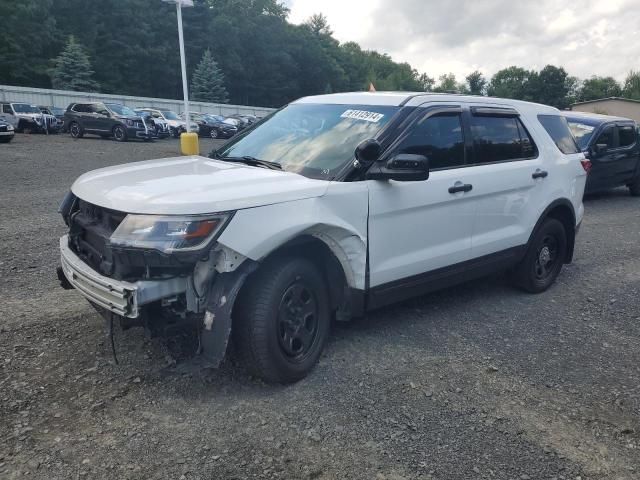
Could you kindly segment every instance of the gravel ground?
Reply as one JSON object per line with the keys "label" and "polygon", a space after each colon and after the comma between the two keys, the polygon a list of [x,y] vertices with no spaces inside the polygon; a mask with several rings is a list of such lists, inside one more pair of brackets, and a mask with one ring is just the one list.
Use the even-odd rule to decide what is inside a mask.
{"label": "gravel ground", "polygon": [[[307,379],[288,387],[268,386],[247,376],[231,354],[220,370],[191,370],[172,365],[175,348],[145,339],[141,331],[117,332],[120,366],[112,362],[101,319],[76,292],[59,289],[55,276],[58,237],[65,231],[56,206],[76,176],[97,167],[177,154],[176,140],[123,144],[96,138],[74,141],[66,136],[17,135],[13,143],[0,146],[1,201],[0,314],[0,478],[181,479],[307,478],[340,479],[639,479],[640,470],[640,201],[621,189],[585,200],[586,216],[577,242],[575,262],[564,269],[555,287],[535,297],[512,289],[501,274],[390,307],[348,324],[337,325],[319,365]],[[212,148],[212,140],[200,140],[203,153]]]}

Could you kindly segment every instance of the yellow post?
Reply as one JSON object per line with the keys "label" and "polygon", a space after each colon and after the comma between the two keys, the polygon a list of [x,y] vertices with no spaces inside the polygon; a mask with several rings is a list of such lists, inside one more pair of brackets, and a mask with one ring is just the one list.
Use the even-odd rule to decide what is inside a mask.
{"label": "yellow post", "polygon": [[183,132],[180,137],[181,151],[182,155],[199,155],[199,149],[198,134],[193,132]]}

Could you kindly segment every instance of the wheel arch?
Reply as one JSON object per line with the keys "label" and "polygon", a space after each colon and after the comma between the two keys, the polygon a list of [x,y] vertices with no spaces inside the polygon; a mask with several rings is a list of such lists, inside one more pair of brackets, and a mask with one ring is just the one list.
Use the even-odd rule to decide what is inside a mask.
{"label": "wheel arch", "polygon": [[567,237],[567,254],[564,263],[571,263],[573,258],[576,232],[576,219],[575,210],[571,201],[565,198],[561,198],[554,201],[548,205],[539,217],[526,245],[529,245],[535,234],[547,218],[553,218],[561,222],[564,226]]}

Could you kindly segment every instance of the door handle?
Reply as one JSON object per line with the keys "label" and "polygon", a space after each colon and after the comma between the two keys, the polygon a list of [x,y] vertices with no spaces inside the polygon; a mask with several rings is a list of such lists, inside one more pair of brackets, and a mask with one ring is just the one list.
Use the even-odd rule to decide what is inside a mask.
{"label": "door handle", "polygon": [[548,173],[549,172],[538,169],[532,174],[532,178],[534,179],[541,178],[546,178],[548,175]]}
{"label": "door handle", "polygon": [[449,187],[448,192],[452,194],[460,192],[468,192],[472,190],[472,185],[470,184],[463,184],[460,182],[456,182],[453,186]]}

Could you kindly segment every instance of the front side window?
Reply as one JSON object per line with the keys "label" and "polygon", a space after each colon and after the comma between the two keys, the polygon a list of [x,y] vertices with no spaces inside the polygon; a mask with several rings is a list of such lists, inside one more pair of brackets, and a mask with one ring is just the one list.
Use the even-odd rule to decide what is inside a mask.
{"label": "front side window", "polygon": [[559,150],[564,154],[568,154],[579,153],[579,148],[573,136],[565,118],[559,115],[538,115],[538,119],[542,125],[554,142]]}
{"label": "front side window", "polygon": [[34,105],[31,105],[23,103],[16,103],[12,105],[16,113],[40,113],[42,112]]}
{"label": "front side window", "polygon": [[518,118],[509,116],[485,116],[473,115],[471,119],[471,130],[475,156],[474,163],[479,164],[521,159],[528,158],[534,156],[536,151],[533,141]]}
{"label": "front side window", "polygon": [[624,125],[618,127],[619,139],[619,147],[627,147],[633,145],[635,142],[635,131],[634,127],[630,125]]}
{"label": "front side window", "polygon": [[284,170],[299,173],[306,176],[330,181],[349,162],[353,159],[355,149],[363,140],[375,137],[400,108],[396,106],[323,104],[291,104],[273,114],[246,135],[238,138],[216,153],[216,157],[243,157],[247,156],[278,163]]}
{"label": "front side window", "polygon": [[8,104],[4,104],[3,107],[3,113],[8,114],[13,114],[13,112],[10,105]]}
{"label": "front side window", "polygon": [[419,154],[427,157],[429,161],[429,169],[435,169],[450,168],[464,165],[465,161],[464,150],[464,140],[460,114],[453,113],[451,114],[440,114],[422,119],[413,128],[409,135],[405,138],[397,149],[397,153]]}
{"label": "front side window", "polygon": [[71,109],[74,111],[80,113],[88,113],[90,110],[90,106],[85,104],[77,104]]}
{"label": "front side window", "polygon": [[600,145],[606,145],[608,149],[614,148],[614,126],[607,126],[603,131],[598,137],[595,144]]}
{"label": "front side window", "polygon": [[165,119],[170,120],[180,120],[180,119],[176,113],[172,111],[164,110],[166,111],[162,111],[162,113]]}

